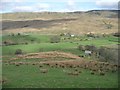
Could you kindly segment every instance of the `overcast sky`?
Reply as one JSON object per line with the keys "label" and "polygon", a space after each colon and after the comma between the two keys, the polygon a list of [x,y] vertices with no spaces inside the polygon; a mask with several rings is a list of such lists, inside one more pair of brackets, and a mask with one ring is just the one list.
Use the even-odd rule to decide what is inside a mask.
{"label": "overcast sky", "polygon": [[106,9],[110,10],[113,9],[118,9],[118,1],[120,0],[0,0],[0,13],[13,12],[35,12],[48,11],[57,12],[55,11],[60,12],[64,12],[79,11],[97,10]]}

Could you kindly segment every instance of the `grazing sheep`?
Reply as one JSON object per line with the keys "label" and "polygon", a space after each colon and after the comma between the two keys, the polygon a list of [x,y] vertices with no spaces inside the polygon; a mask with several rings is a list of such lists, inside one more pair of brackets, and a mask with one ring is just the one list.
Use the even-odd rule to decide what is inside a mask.
{"label": "grazing sheep", "polygon": [[46,69],[40,69],[41,73],[47,73],[49,71]]}

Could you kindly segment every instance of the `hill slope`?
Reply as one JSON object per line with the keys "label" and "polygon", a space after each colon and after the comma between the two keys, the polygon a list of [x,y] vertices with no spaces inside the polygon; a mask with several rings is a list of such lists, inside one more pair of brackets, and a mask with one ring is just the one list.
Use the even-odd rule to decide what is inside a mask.
{"label": "hill slope", "polygon": [[[2,15],[3,18],[2,21],[3,24],[2,25],[3,32],[23,32],[38,32],[46,34],[51,34],[66,33],[71,32],[69,33],[80,34],[91,32],[98,33],[110,33],[117,32],[118,30],[118,17],[117,19],[118,12],[114,10],[108,11],[110,10],[90,10],[92,11],[82,12],[77,11],[75,12],[61,13],[55,12],[51,12],[33,13],[7,13]],[[111,27],[110,29],[106,26],[109,25],[111,25]]]}

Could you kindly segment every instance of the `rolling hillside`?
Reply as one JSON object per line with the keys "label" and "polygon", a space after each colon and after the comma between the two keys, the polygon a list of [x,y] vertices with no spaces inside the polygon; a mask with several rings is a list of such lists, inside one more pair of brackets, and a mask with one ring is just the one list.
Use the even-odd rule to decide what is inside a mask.
{"label": "rolling hillside", "polygon": [[[90,10],[92,11],[82,12],[78,11],[74,12],[68,12],[64,13],[58,12],[50,12],[32,13],[23,13],[25,12],[19,13],[7,13],[2,15],[2,26],[3,32],[14,32],[12,33],[19,32],[39,32],[45,34],[53,34],[64,33],[68,33],[81,34],[90,32],[99,33],[110,33],[117,32],[118,28],[118,20],[117,15],[118,17],[118,12],[114,10],[109,11],[107,10]],[[107,25],[111,25],[111,27],[109,28],[107,28]]]}

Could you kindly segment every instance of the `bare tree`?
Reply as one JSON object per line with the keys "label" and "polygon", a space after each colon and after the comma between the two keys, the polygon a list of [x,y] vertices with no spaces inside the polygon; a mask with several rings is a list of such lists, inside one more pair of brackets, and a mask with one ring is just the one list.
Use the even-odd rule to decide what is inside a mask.
{"label": "bare tree", "polygon": [[112,26],[111,21],[107,22],[103,20],[103,22],[107,29],[111,29],[113,25]]}

